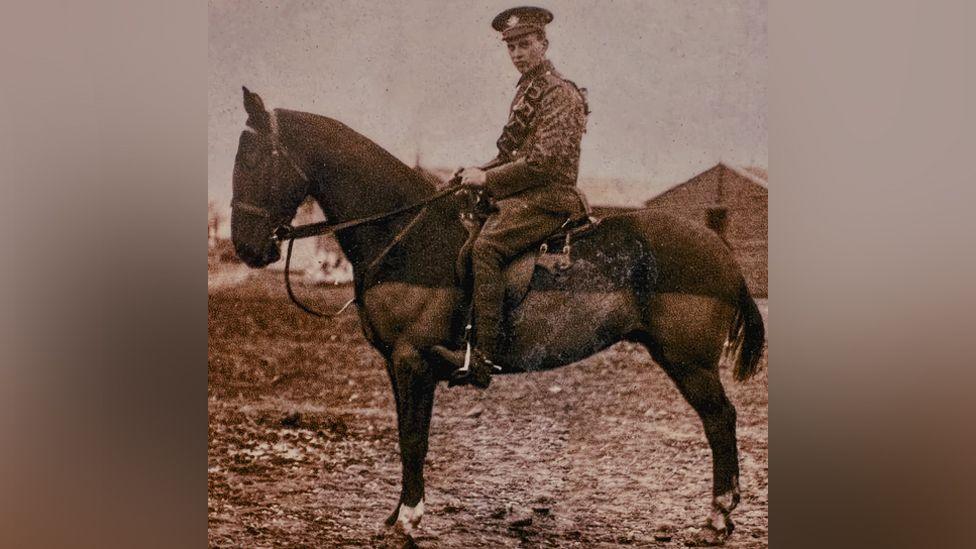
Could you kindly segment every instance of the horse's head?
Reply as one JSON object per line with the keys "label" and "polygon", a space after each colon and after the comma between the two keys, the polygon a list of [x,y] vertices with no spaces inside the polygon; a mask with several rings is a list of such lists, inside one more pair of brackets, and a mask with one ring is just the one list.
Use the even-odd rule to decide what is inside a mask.
{"label": "horse's head", "polygon": [[247,129],[241,133],[233,174],[233,194],[231,224],[232,240],[238,257],[250,267],[263,267],[280,259],[279,241],[275,237],[275,233],[290,222],[309,191],[309,181],[305,172],[282,144],[276,121],[276,115],[266,110],[260,97],[244,87],[244,108],[248,114]]}

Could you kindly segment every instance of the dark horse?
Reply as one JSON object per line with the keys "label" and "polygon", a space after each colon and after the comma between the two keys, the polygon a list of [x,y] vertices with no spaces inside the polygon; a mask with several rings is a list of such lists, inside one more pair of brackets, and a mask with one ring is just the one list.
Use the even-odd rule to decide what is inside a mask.
{"label": "dark horse", "polygon": [[[625,339],[643,344],[700,416],[713,456],[713,509],[705,529],[717,543],[725,539],[733,528],[729,515],[739,501],[736,413],[721,384],[717,365],[725,352],[733,357],[735,378],[745,380],[755,373],[765,342],[763,321],[729,249],[714,233],[666,214],[642,211],[607,218],[577,245],[590,261],[589,282],[602,273],[612,283],[576,288],[540,283],[537,275],[528,294],[509,314],[507,362],[522,371],[559,367],[580,360]],[[424,488],[423,471],[436,384],[451,371],[428,351],[436,344],[457,345],[465,325],[466,297],[456,274],[456,260],[468,234],[458,216],[461,200],[451,195],[429,205],[423,216],[383,258],[378,269],[368,268],[416,215],[416,210],[335,233],[355,272],[355,298],[365,338],[384,356],[396,401],[402,469],[402,491],[397,505],[387,522],[409,533],[423,515]],[[280,109],[268,113],[258,95],[243,89],[248,128],[240,136],[233,177],[232,238],[238,256],[250,267],[262,267],[280,259],[279,242],[271,235],[292,220],[299,205],[311,194],[330,222],[342,222],[394,210],[433,195],[436,189],[405,164],[340,122],[314,114]]]}

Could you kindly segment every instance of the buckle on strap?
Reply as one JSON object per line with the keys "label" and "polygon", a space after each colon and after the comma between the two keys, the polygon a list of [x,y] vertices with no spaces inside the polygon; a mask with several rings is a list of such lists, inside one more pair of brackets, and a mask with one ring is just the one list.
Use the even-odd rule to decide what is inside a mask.
{"label": "buckle on strap", "polygon": [[287,224],[283,224],[274,230],[272,234],[273,239],[279,242],[286,240],[288,240],[292,233],[293,229],[291,225]]}

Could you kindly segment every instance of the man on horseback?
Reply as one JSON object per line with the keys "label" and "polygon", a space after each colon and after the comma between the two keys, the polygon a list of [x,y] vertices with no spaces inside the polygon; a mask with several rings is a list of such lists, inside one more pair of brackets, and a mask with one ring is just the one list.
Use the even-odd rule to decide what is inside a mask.
{"label": "man on horseback", "polygon": [[[468,370],[453,380],[455,384],[472,384],[483,388],[488,386],[500,358],[499,339],[505,293],[504,266],[521,253],[545,240],[569,221],[585,216],[588,212],[585,200],[576,187],[581,143],[588,112],[584,91],[558,73],[545,55],[549,45],[544,28],[554,17],[548,10],[532,6],[508,9],[494,18],[491,27],[501,32],[512,61],[521,74],[508,120],[497,143],[498,155],[487,164],[463,169],[459,174],[463,186],[485,192],[495,205],[472,247],[476,343]],[[466,353],[437,346],[432,349],[443,358],[461,368]]]}

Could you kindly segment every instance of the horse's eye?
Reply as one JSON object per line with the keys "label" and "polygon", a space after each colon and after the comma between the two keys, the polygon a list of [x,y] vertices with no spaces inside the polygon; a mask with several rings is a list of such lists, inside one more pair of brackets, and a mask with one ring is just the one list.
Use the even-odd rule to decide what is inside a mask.
{"label": "horse's eye", "polygon": [[251,150],[244,153],[243,158],[244,163],[247,167],[252,168],[256,168],[260,161],[260,156],[257,150]]}

